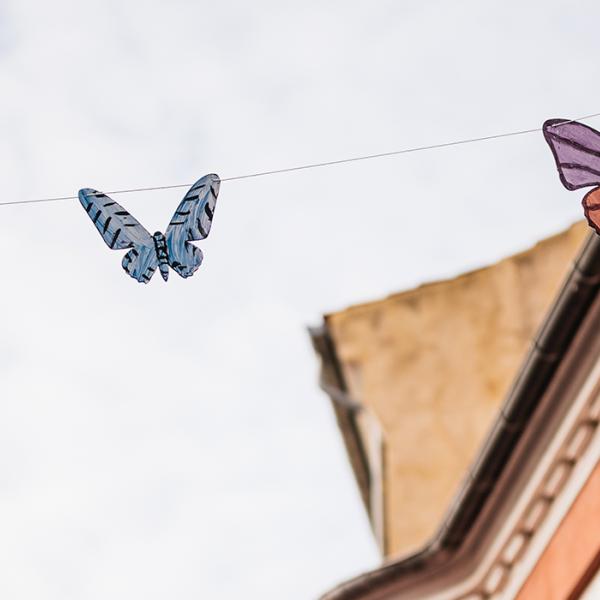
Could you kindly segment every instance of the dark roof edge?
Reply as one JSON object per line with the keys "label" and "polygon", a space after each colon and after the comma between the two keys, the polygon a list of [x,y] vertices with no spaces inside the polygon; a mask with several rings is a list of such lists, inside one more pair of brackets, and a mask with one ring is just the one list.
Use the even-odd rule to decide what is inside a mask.
{"label": "dark roof edge", "polygon": [[600,288],[600,236],[590,234],[566,279],[554,303],[546,317],[518,374],[477,460],[464,482],[435,538],[419,552],[359,576],[339,586],[323,596],[321,600],[358,600],[403,576],[436,568],[452,559],[457,553],[481,512],[485,503],[507,464],[518,441],[522,436],[535,410],[547,389],[559,365],[596,297]]}
{"label": "dark roof edge", "polygon": [[459,546],[477,517],[507,463],[516,445],[545,392],[595,298],[600,287],[600,236],[590,234],[536,336],[529,352],[503,404],[502,408],[482,449],[479,456],[441,527],[440,545],[445,548],[453,549]]}
{"label": "dark roof edge", "polygon": [[321,366],[320,387],[330,396],[338,424],[342,432],[345,446],[350,460],[363,502],[369,516],[371,515],[370,496],[371,477],[365,448],[356,423],[356,415],[362,409],[361,405],[349,396],[347,386],[331,335],[325,321],[322,326],[308,328],[314,348],[322,362]]}

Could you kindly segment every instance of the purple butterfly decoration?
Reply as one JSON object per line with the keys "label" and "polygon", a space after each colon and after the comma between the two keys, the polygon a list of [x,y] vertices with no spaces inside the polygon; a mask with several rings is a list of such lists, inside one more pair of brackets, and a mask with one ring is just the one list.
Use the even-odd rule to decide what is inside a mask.
{"label": "purple butterfly decoration", "polygon": [[[568,190],[574,190],[585,187],[594,186],[600,186],[600,132],[584,124],[563,119],[552,119],[545,122],[543,126],[543,134],[553,153],[561,181]],[[585,215],[589,225],[600,235],[600,187],[596,187],[584,196],[582,203]]]}

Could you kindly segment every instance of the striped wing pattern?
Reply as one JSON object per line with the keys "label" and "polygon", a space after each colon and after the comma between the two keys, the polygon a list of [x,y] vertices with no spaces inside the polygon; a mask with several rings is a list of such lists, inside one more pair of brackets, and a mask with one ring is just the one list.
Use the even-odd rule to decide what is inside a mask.
{"label": "striped wing pattern", "polygon": [[112,249],[122,249],[131,248],[122,261],[122,266],[129,275],[141,283],[148,283],[158,265],[153,238],[145,228],[121,206],[103,193],[89,188],[79,190],[79,198],[80,202],[108,247]]}
{"label": "striped wing pattern", "polygon": [[122,263],[123,269],[133,278],[142,283],[148,283],[158,266],[158,261],[156,252],[154,247],[135,245],[124,257]]}
{"label": "striped wing pattern", "polygon": [[203,258],[201,250],[189,242],[205,239],[210,232],[220,184],[220,178],[215,174],[210,174],[203,177],[193,184],[179,205],[165,233],[170,265],[179,275],[185,278],[191,276],[199,267]]}
{"label": "striped wing pattern", "polygon": [[543,126],[543,134],[553,153],[561,181],[567,189],[572,190],[594,185],[600,185],[600,133],[592,128],[580,123],[563,119],[552,119],[545,122]]}

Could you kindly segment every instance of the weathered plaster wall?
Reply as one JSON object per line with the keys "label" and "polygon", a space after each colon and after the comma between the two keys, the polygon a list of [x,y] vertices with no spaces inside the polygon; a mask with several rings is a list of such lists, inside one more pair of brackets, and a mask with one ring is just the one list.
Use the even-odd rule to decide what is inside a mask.
{"label": "weathered plaster wall", "polygon": [[375,302],[354,307],[328,316],[327,320],[352,396],[370,409],[380,422],[385,442],[384,458],[385,472],[383,484],[386,545],[390,556],[417,550],[435,533],[467,468],[473,460],[523,358],[571,263],[589,230],[580,222],[561,234],[543,241],[530,250],[506,259],[493,266],[463,275],[455,279],[430,284]]}

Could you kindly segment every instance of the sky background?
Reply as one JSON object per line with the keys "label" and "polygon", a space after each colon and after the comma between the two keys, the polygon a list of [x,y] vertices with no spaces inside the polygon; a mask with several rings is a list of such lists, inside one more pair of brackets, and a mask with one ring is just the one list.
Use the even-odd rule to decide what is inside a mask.
{"label": "sky background", "polygon": [[[341,580],[378,565],[378,556],[327,398],[318,390],[318,365],[305,328],[319,323],[324,313],[489,264],[569,225],[580,217],[580,193],[563,190],[541,133],[297,173],[222,183],[210,237],[201,244],[205,262],[193,278],[185,281],[172,274],[166,286],[157,274],[147,287],[135,283],[121,269],[122,252],[109,252],[78,202],[0,207],[0,534],[0,596],[14,600],[207,599],[311,600]],[[223,177],[535,127],[550,117],[572,118],[600,111],[598,2],[385,1],[219,2],[117,0],[0,0],[0,201],[75,194],[79,188],[113,189],[190,182],[211,171]],[[184,189],[116,197],[152,232],[166,227]]]}

